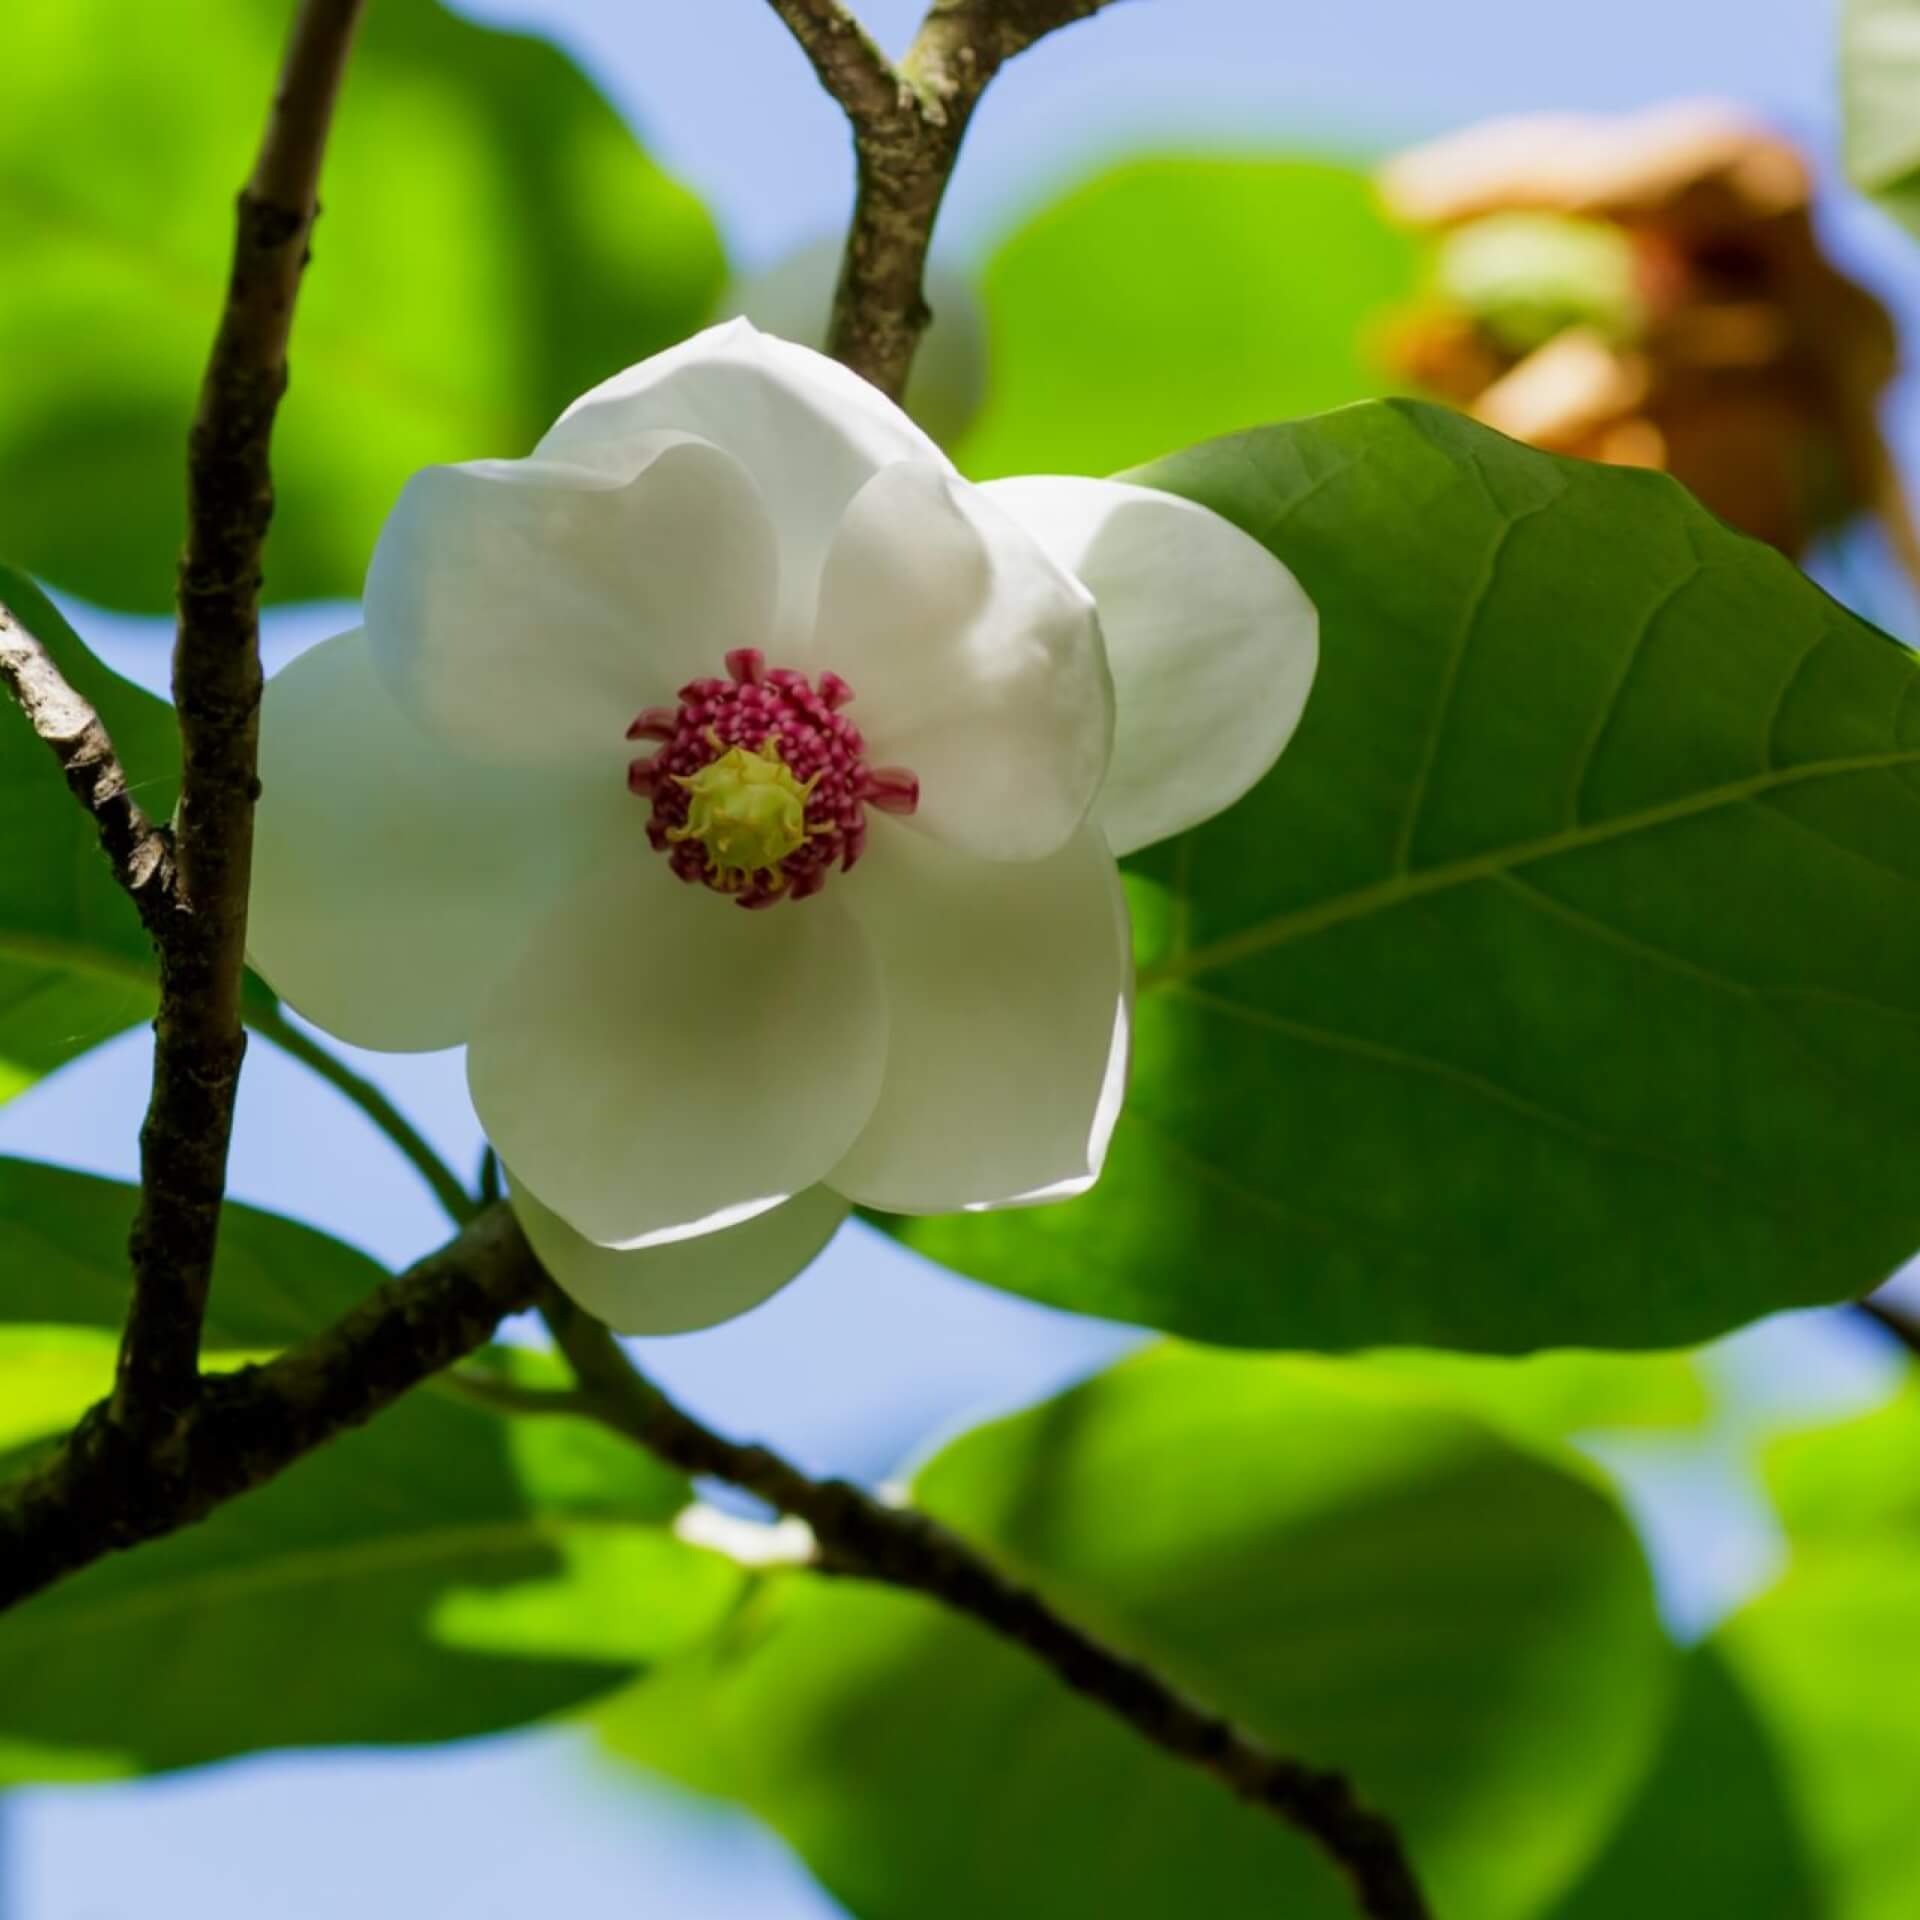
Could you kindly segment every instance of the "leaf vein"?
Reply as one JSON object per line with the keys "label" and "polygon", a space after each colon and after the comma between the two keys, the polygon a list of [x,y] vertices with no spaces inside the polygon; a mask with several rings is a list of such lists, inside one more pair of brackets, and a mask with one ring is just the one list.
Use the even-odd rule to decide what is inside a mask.
{"label": "leaf vein", "polygon": [[1909,654],[1909,671],[1892,711],[1889,746],[1897,750],[1904,744],[1903,735],[1909,702],[1920,683],[1920,660]]}
{"label": "leaf vein", "polygon": [[1843,1093],[1872,1105],[1883,1096],[1869,1084],[1842,1070],[1828,1053],[1812,1043],[1781,1011],[1780,1002],[1817,1001],[1918,1024],[1920,1009],[1903,1009],[1838,989],[1810,986],[1768,986],[1744,982],[1632,934],[1582,909],[1577,908],[1510,874],[1498,876],[1499,882],[1542,913],[1561,920],[1584,935],[1745,1002],[1791,1044],[1802,1057]]}
{"label": "leaf vein", "polygon": [[[1443,677],[1433,717],[1397,835],[1392,864],[1398,872],[1409,872],[1413,846],[1425,808],[1431,779],[1451,717],[1458,685],[1489,597],[1497,581],[1501,560],[1516,526],[1544,510],[1545,502],[1503,516],[1496,535],[1488,545],[1481,570],[1458,625]],[[1500,510],[1476,461],[1471,465],[1496,512]]]}
{"label": "leaf vein", "polygon": [[1417,1244],[1369,1234],[1350,1223],[1331,1223],[1281,1200],[1269,1189],[1248,1186],[1222,1167],[1209,1160],[1165,1126],[1136,1107],[1128,1107],[1123,1123],[1146,1133],[1195,1176],[1258,1215],[1282,1227],[1302,1226],[1317,1237],[1335,1244],[1371,1237],[1422,1264],[1433,1265],[1433,1253]]}
{"label": "leaf vein", "polygon": [[1835,635],[1823,628],[1798,655],[1774,699],[1766,724],[1765,760],[1768,768],[1777,768],[1785,764],[1779,749],[1779,728],[1794,689],[1813,660]]}
{"label": "leaf vein", "polygon": [[1582,823],[1533,839],[1407,873],[1395,872],[1380,880],[1290,912],[1278,914],[1142,971],[1139,988],[1144,992],[1254,959],[1285,944],[1412,901],[1438,895],[1472,882],[1741,805],[1764,793],[1799,784],[1884,768],[1906,769],[1920,763],[1920,748],[1805,763],[1795,768],[1765,770],[1747,778],[1597,822]]}
{"label": "leaf vein", "polygon": [[1579,754],[1571,777],[1568,804],[1568,824],[1575,828],[1586,823],[1586,791],[1600,756],[1600,751],[1621,707],[1627,688],[1641,662],[1651,636],[1661,620],[1706,570],[1697,549],[1686,571],[1658,596],[1638,627]]}
{"label": "leaf vein", "polygon": [[1305,1044],[1363,1059],[1392,1071],[1434,1079],[1610,1154],[1647,1161],[1716,1184],[1737,1188],[1739,1184],[1729,1172],[1604,1132],[1575,1117],[1545,1105],[1497,1081],[1447,1061],[1257,1009],[1192,987],[1181,987],[1179,997],[1206,1010]]}

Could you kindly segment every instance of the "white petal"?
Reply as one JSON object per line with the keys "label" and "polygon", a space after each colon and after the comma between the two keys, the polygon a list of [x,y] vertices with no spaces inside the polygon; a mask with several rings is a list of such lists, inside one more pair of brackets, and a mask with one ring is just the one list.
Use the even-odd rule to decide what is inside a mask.
{"label": "white petal", "polygon": [[396,705],[370,663],[365,635],[357,630],[316,645],[275,675],[266,688],[260,727],[262,795],[256,816],[248,943],[254,967],[301,1013],[348,1042],[386,1050],[430,1050],[460,1043],[536,921],[579,870],[643,827],[643,810],[618,778],[505,771],[463,758],[421,732]]}
{"label": "white petal", "polygon": [[[954,445],[981,409],[987,390],[986,318],[973,274],[937,257],[927,264],[924,288],[934,315],[916,352],[903,400],[907,413],[944,447]],[[844,248],[844,235],[834,231],[810,241],[760,271],[734,282],[723,295],[719,313],[743,316],[760,328],[806,346],[823,347]]]}
{"label": "white petal", "polygon": [[636,1251],[604,1247],[582,1237],[510,1175],[510,1199],[530,1244],[556,1283],[582,1306],[619,1333],[661,1336],[709,1327],[751,1310],[802,1273],[825,1248],[851,1210],[848,1201],[830,1188],[814,1186],[741,1225]]}
{"label": "white petal", "polygon": [[755,476],[779,533],[783,638],[770,650],[775,657],[812,622],[822,560],[845,507],[876,470],[904,458],[948,465],[935,443],[871,384],[813,350],[759,332],[743,319],[717,326],[612,378],[574,403],[538,445],[537,454],[571,460],[662,428],[693,433],[729,451]]}
{"label": "white petal", "polygon": [[1107,480],[1037,476],[993,482],[984,489],[1090,589],[1096,600],[1115,686],[1117,719],[1111,769],[1094,813],[1119,855],[1183,831],[1225,809],[1261,779],[1289,742],[1305,706],[1318,659],[1318,613],[1292,573],[1259,543],[1210,509],[1166,493]]}
{"label": "white petal", "polygon": [[644,707],[672,704],[677,688],[698,674],[719,673],[732,647],[765,647],[771,637],[777,567],[772,528],[751,477],[729,454],[687,435],[639,435],[619,448],[621,459],[597,465],[545,459],[482,462],[424,470],[409,481],[383,531],[369,571],[365,615],[377,665],[409,712],[455,744],[509,762],[554,764],[589,757],[615,767],[631,756],[624,730]]}
{"label": "white petal", "polygon": [[1106,773],[1112,743],[1113,696],[1093,600],[1084,588],[978,488],[927,464],[901,463],[878,474],[850,505],[828,558],[809,667],[837,672],[855,690],[852,711],[876,764],[902,765],[918,776],[920,801],[911,825],[988,860],[1034,860],[1061,848],[1083,821]]}
{"label": "white petal", "polygon": [[815,1184],[861,1131],[877,1097],[886,1055],[886,1011],[872,944],[832,893],[749,913],[714,891],[680,882],[644,842],[587,875],[541,924],[477,1023],[467,1059],[470,1088],[483,1125],[504,1160],[579,1233],[604,1245],[653,1245],[742,1220]]}
{"label": "white petal", "polygon": [[867,1129],[827,1179],[857,1202],[893,1212],[929,1213],[1066,1196],[1097,1179],[1123,1092],[1133,974],[1128,919],[1116,866],[1098,830],[1087,829],[1045,861],[1011,863],[979,861],[882,820],[846,888],[882,956],[891,1031],[887,1078]]}

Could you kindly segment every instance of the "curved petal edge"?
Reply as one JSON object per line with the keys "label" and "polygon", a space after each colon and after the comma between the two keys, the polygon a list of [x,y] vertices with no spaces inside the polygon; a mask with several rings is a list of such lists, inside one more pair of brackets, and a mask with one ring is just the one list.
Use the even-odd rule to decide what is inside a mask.
{"label": "curved petal edge", "polygon": [[1263,778],[1289,743],[1305,709],[1320,655],[1318,612],[1298,580],[1265,546],[1210,509],[1178,496],[1118,481],[1031,476],[987,483],[983,490],[1085,583],[1097,603],[1115,687],[1116,725],[1111,767],[1093,813],[1119,856],[1185,831],[1227,808]]}
{"label": "curved petal edge", "polygon": [[850,1212],[850,1202],[828,1187],[814,1186],[742,1223],[698,1236],[636,1250],[605,1247],[581,1237],[507,1170],[510,1201],[532,1247],[558,1287],[617,1333],[642,1336],[686,1333],[708,1328],[752,1310],[803,1273],[826,1248]]}

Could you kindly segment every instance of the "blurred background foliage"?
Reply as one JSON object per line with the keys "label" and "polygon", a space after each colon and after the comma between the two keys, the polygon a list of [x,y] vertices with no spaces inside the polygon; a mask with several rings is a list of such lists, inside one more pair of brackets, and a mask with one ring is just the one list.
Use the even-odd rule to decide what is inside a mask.
{"label": "blurred background foliage", "polygon": [[[1377,333],[1415,286],[1417,248],[1408,235],[1385,220],[1366,169],[1310,159],[1160,157],[1127,162],[1054,200],[1018,225],[989,253],[980,277],[991,376],[985,408],[955,449],[956,459],[975,478],[1054,472],[1108,474],[1206,438],[1367,398],[1389,387]],[[1225,297],[1195,299],[1199,287],[1231,292]]]}
{"label": "blurred background foliage", "polygon": [[[955,1441],[915,1475],[915,1500],[1196,1697],[1233,1702],[1232,1714],[1275,1745],[1350,1771],[1404,1824],[1440,1913],[1532,1915],[1592,1847],[1648,1750],[1670,1675],[1643,1565],[1618,1512],[1570,1457],[1508,1445],[1438,1389],[1358,1363],[1233,1358],[1162,1346],[1048,1404]],[[854,1912],[882,1917],[1089,1913],[1147,1920],[1192,1899],[1339,1920],[1351,1899],[1312,1850],[1193,1781],[978,1629],[900,1597],[796,1575],[771,1583],[706,1655],[674,1664],[606,1713],[614,1747],[701,1789],[742,1798],[780,1830]]]}
{"label": "blurred background foliage", "polygon": [[[424,464],[524,451],[569,400],[619,368],[680,338],[701,321],[724,272],[719,237],[698,200],[651,163],[581,72],[549,43],[474,27],[425,0],[370,7],[330,149],[314,273],[300,303],[294,376],[276,442],[277,515],[266,590],[276,601],[357,596],[373,538],[404,477]],[[281,50],[284,10],[255,0],[196,0],[130,11],[105,0],[35,1],[8,17],[8,109],[0,128],[0,253],[15,263],[0,310],[0,365],[33,370],[0,389],[0,471],[22,478],[5,491],[7,557],[51,583],[104,605],[155,611],[171,605],[186,430],[231,254],[231,202],[249,163]]]}
{"label": "blurred background foliage", "polygon": [[[1460,1920],[1909,1919],[1920,1900],[1910,1621],[1920,1597],[1920,1407],[1912,1392],[1841,1424],[1770,1439],[1788,1390],[1743,1385],[1726,1349],[1489,1357],[1401,1348],[1342,1359],[1232,1355],[1168,1343],[1050,1398],[1039,1375],[982,1390],[1036,1405],[955,1436],[923,1407],[914,1494],[1090,1624],[1288,1750],[1344,1767],[1408,1829],[1443,1914]],[[91,1571],[0,1621],[0,1784],[116,1779],[307,1747],[384,1781],[361,1752],[568,1720],[625,1824],[662,1781],[749,1809],[817,1876],[717,1879],[681,1911],[916,1916],[1347,1910],[1320,1862],[1290,1836],[1116,1729],[1020,1656],[915,1600],[779,1569],[747,1573],[676,1526],[690,1489],[575,1422],[505,1420],[450,1379],[203,1528]],[[1788,1305],[1861,1291],[1910,1249],[1911,970],[1895,797],[1856,791],[1802,821],[1852,848],[1837,868],[1740,834],[1654,886],[1629,845],[1582,871],[1574,910],[1654,900],[1660,923],[1632,930],[1711,972],[1723,944],[1787,957],[1804,1024],[1632,954],[1444,918],[1374,924],[1249,983],[1267,1030],[1227,1041],[1169,1003],[1143,1021],[1139,1104],[1096,1205],[916,1227],[916,1244],[1017,1294],[1229,1344],[1675,1345]],[[729,309],[804,336],[831,286],[831,252],[727,263],[716,222],[553,43],[460,20],[429,0],[377,0],[343,105],[280,435],[271,599],[350,599],[399,483],[422,463],[521,452],[578,391]],[[1550,657],[1529,737],[1578,737],[1654,615],[1672,553],[1733,543],[1667,489],[1558,469],[1460,430],[1450,490],[1417,413],[1322,421],[1246,455],[1155,470],[1276,542],[1352,634],[1273,789],[1133,875],[1145,959],[1165,958],[1192,903],[1229,935],[1283,892],[1362,872],[1380,824],[1431,780],[1448,855],[1513,838],[1510,713]],[[0,588],[101,708],[151,810],[165,812],[176,760],[164,704],[96,662],[40,589],[135,613],[169,603],[185,431],[284,11],[261,0],[187,0],[165,9],[29,0],[0,23],[8,76],[0,149]],[[1112,472],[1214,436],[1400,390],[1394,325],[1437,285],[1430,246],[1382,212],[1366,157],[1277,133],[1201,156],[1154,139],[1005,197],[964,265],[946,261],[915,404],[969,473]],[[0,724],[0,1102],[96,1049],[151,1008],[144,946],[32,744]],[[1793,750],[1839,753],[1902,711],[1893,653],[1786,571],[1738,552],[1680,625],[1683,663],[1631,708],[1608,777],[1622,791],[1692,771],[1703,688],[1769,745],[1799,635],[1829,639],[1789,718]],[[0,1157],[0,1465],[27,1458],[98,1392],[110,1369],[129,1185]],[[226,1365],[294,1339],[371,1284],[367,1220],[329,1221],[355,1245],[244,1205],[228,1216],[211,1335]],[[1646,1460],[1713,1462],[1712,1500],[1737,1505],[1763,1438],[1779,1580],[1743,1573],[1728,1617],[1677,1618]],[[1471,629],[1514,525],[1549,492],[1557,502],[1505,576],[1506,675],[1467,689],[1438,748],[1400,731],[1437,662],[1393,651],[1396,636]],[[1863,0],[1851,12],[1862,181],[1912,197],[1890,60],[1912,8]],[[1525,1052],[1523,1100],[1567,1104],[1578,1125],[1529,1142],[1471,1086],[1504,1047],[1489,956],[1511,960],[1565,1052]],[[1688,1153],[1727,1097],[1757,1085],[1738,1232],[1710,1182],[1614,1152],[1620,1140]],[[925,1363],[937,1283],[899,1256],[885,1275],[912,1303],[896,1344],[830,1324],[854,1399]],[[993,1296],[992,1339],[1085,1373],[1119,1344]],[[780,1419],[797,1365],[715,1398],[734,1423]],[[1314,1219],[1283,1236],[1258,1202],[1276,1164],[1312,1192]],[[1775,1375],[1816,1372],[1832,1318],[1793,1322]],[[479,1381],[550,1382],[543,1356],[500,1346],[476,1362]],[[1306,1003],[1357,1023],[1344,1055],[1285,1025]],[[311,1087],[286,1098],[302,1161],[330,1155]],[[32,1094],[6,1146],[93,1161],[41,1128]],[[504,1792],[459,1819],[519,1831],[536,1818]],[[574,1911],[631,1912],[630,1882],[574,1888]],[[1730,871],[1753,889],[1732,921],[1698,888]],[[1714,671],[1730,628],[1775,675]],[[1372,1079],[1414,1056],[1441,1070],[1386,1098]],[[1901,605],[1870,551],[1863,613]],[[226,1913],[190,1854],[197,1915]],[[58,1899],[8,1912],[5,1920],[71,1920]],[[1223,1084],[1258,1127],[1218,1124]],[[160,1911],[128,1870],[122,1911]],[[1626,522],[1632,559],[1595,559]],[[1080,35],[1044,58],[1094,59]]]}

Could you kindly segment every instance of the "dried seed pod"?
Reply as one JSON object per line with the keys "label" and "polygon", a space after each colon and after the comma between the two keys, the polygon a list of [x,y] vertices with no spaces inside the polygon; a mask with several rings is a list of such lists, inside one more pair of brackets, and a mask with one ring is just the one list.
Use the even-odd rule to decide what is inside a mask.
{"label": "dried seed pod", "polygon": [[1519,438],[1555,450],[1671,471],[1728,521],[1797,557],[1820,529],[1862,510],[1880,513],[1905,557],[1915,544],[1874,411],[1896,361],[1893,327],[1882,305],[1826,259],[1812,223],[1810,169],[1796,147],[1728,104],[1691,101],[1624,116],[1535,115],[1486,123],[1399,155],[1381,170],[1382,194],[1391,213],[1439,235],[1430,295],[1392,331],[1387,350],[1397,373]]}

